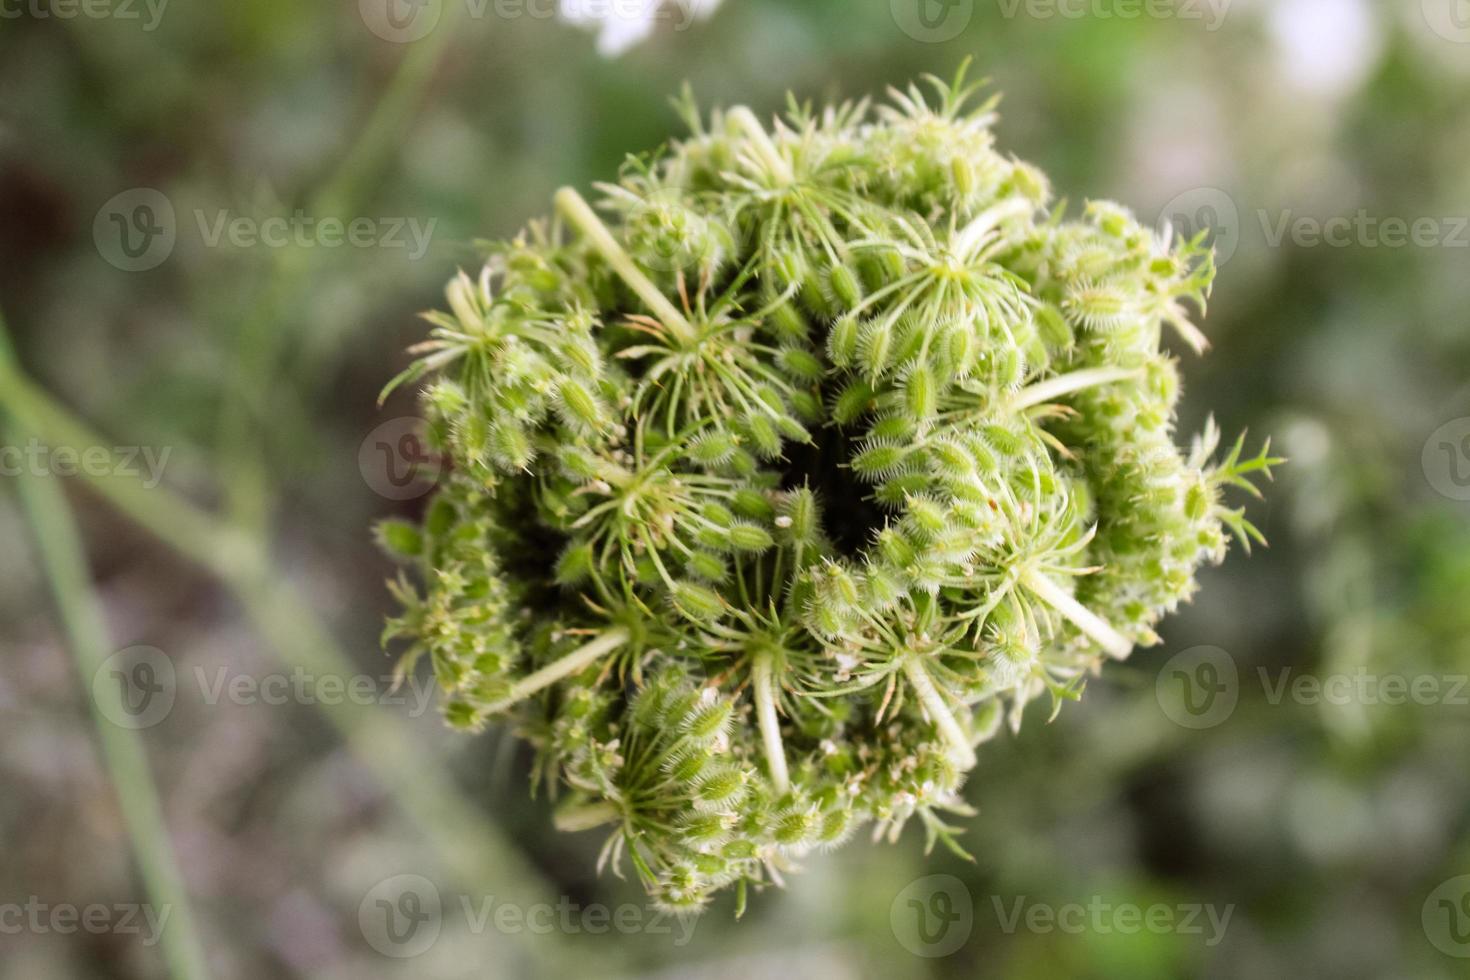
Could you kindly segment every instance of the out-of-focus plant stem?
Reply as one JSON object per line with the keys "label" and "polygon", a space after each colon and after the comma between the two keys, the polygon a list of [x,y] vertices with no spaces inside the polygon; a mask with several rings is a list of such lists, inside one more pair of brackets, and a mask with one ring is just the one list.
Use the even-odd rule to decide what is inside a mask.
{"label": "out-of-focus plant stem", "polygon": [[[92,679],[110,654],[111,644],[97,597],[90,584],[85,555],[69,504],[56,480],[32,474],[22,474],[16,480],[22,509],[31,527],[41,569],[49,585],[83,688],[93,690],[89,700],[103,762],[113,785],[142,881],[150,901],[168,913],[168,926],[160,936],[161,949],[171,976],[184,980],[203,980],[209,976],[204,950],[197,933],[185,885],[170,844],[161,804],[139,733],[110,722],[109,717],[121,717],[121,692],[109,685],[92,685]],[[11,365],[9,343],[0,317],[0,364]],[[7,418],[2,430],[13,445],[18,427]],[[100,698],[116,698],[118,712],[104,711]],[[9,381],[7,369],[0,378]]]}
{"label": "out-of-focus plant stem", "polygon": [[[162,487],[147,490],[136,478],[94,475],[101,467],[84,468],[83,480],[114,507],[181,554],[211,571],[236,595],[252,623],[285,662],[316,676],[351,677],[357,670],[291,581],[272,571],[264,545],[256,537],[226,525],[202,509]],[[491,887],[511,900],[518,891],[529,901],[550,893],[538,873],[527,865],[460,796],[447,775],[414,748],[419,741],[401,719],[388,712],[346,701],[326,704],[320,698],[314,702],[343,737],[357,762],[374,775],[418,826],[446,872],[467,889],[478,891]],[[0,408],[12,434],[31,436],[54,445],[107,446],[111,443],[92,432],[22,374],[9,351],[7,330],[0,312]],[[75,575],[85,584],[85,567],[77,565],[61,604],[74,596]],[[50,530],[38,531],[43,554],[54,546]]]}
{"label": "out-of-focus plant stem", "polygon": [[[297,247],[276,250],[263,295],[255,300],[238,328],[235,383],[221,405],[219,436],[219,463],[229,516],[239,524],[262,532],[268,523],[270,500],[263,460],[261,425],[270,408],[272,381],[281,361],[291,310],[303,307],[313,251]],[[446,4],[433,31],[411,45],[370,115],[325,183],[310,197],[305,212],[317,217],[335,214],[351,206],[360,185],[402,138],[404,125],[418,103],[455,31],[461,4]]]}

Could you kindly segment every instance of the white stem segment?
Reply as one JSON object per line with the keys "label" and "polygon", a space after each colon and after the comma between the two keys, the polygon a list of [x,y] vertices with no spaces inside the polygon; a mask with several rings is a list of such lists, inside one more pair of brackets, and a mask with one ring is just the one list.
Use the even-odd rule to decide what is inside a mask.
{"label": "white stem segment", "polygon": [[607,631],[584,645],[526,676],[514,685],[507,697],[496,703],[490,709],[491,713],[498,712],[566,677],[579,672],[605,655],[628,642],[630,634],[626,627],[617,627]]}
{"label": "white stem segment", "polygon": [[1085,369],[1062,374],[1018,390],[1007,403],[1010,410],[1018,412],[1080,390],[1130,379],[1141,374],[1141,369],[1112,368]]}
{"label": "white stem segment", "polygon": [[1196,354],[1201,354],[1210,348],[1210,342],[1200,329],[1194,325],[1175,303],[1164,317],[1165,322],[1169,323],[1180,335],[1183,340],[1194,350]]}
{"label": "white stem segment", "polygon": [[960,257],[969,257],[988,233],[1006,219],[1023,216],[1035,210],[1035,204],[1027,199],[1019,197],[1012,197],[999,202],[975,217],[956,235],[951,251]]}
{"label": "white stem segment", "polygon": [[968,735],[960,725],[922,663],[919,654],[904,656],[902,668],[914,691],[928,714],[950,746],[953,759],[961,768],[968,770],[975,766],[977,759]]}
{"label": "white stem segment", "polygon": [[793,171],[752,111],[744,106],[735,106],[726,113],[726,119],[748,137],[756,154],[771,172],[779,185],[791,184],[795,179]]}
{"label": "white stem segment", "polygon": [[752,685],[755,705],[767,763],[773,785],[777,792],[784,795],[790,788],[789,775],[779,726],[773,680],[772,653],[759,653],[754,657],[752,667]]}
{"label": "white stem segment", "polygon": [[1022,584],[1075,625],[1081,631],[1100,645],[1108,654],[1116,659],[1126,659],[1132,651],[1133,643],[1080,603],[1045,574],[1030,570],[1021,578]]}
{"label": "white stem segment", "polygon": [[553,824],[560,832],[579,832],[612,823],[620,817],[621,813],[615,805],[605,800],[573,806],[558,808],[553,815]]}
{"label": "white stem segment", "polygon": [[686,318],[650,279],[641,271],[587,202],[572,187],[562,187],[554,196],[555,206],[566,219],[583,234],[619,277],[631,288],[662,323],[683,342],[693,341],[696,333]]}

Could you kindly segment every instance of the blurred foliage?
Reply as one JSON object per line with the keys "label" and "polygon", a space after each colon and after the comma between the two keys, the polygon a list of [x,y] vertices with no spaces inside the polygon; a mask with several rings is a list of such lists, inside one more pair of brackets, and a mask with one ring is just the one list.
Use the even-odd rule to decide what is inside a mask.
{"label": "blurred foliage", "polygon": [[[822,977],[1456,977],[1465,966],[1430,942],[1420,912],[1439,883],[1470,871],[1470,710],[1463,705],[1306,704],[1269,697],[1278,675],[1391,674],[1445,678],[1470,672],[1470,504],[1438,492],[1423,450],[1437,428],[1470,414],[1470,279],[1465,235],[1434,247],[1272,243],[1282,217],[1436,218],[1446,236],[1470,210],[1470,47],[1432,16],[1451,0],[1235,0],[1217,31],[1196,19],[1083,16],[1032,16],[1049,5],[974,2],[966,29],[945,43],[921,43],[899,29],[901,3],[729,0],[707,21],[656,35],[616,61],[599,57],[590,35],[543,17],[461,17],[414,44],[389,44],[366,29],[355,4],[260,3],[168,5],[152,32],[136,20],[38,17],[36,5],[7,5],[0,26],[0,297],[26,369],[118,445],[171,446],[168,485],[272,533],[283,579],[331,623],[366,675],[388,672],[375,635],[388,606],[369,522],[418,507],[375,495],[358,471],[358,447],[377,423],[410,412],[408,392],[374,406],[452,270],[476,262],[475,238],[511,235],[562,182],[583,187],[614,172],[625,154],[678,132],[666,99],[687,79],[700,99],[777,111],[789,89],[804,98],[855,97],[973,57],[1004,94],[999,143],[1050,172],[1058,186],[1126,202],[1151,222],[1184,192],[1237,213],[1205,328],[1216,349],[1202,361],[1183,351],[1185,432],[1199,427],[1190,406],[1213,405],[1226,432],[1251,427],[1293,460],[1254,519],[1273,547],[1206,573],[1200,600],[1165,629],[1165,643],[1092,684],[1077,709],[987,745],[965,795],[979,810],[962,840],[977,862],[922,857],[922,840],[814,858],[785,892],[763,896],[738,923],[717,904],[682,946],[672,934],[476,933],[457,915],[423,956],[395,961],[365,943],[358,908],[373,882],[405,871],[430,876],[457,908],[442,866],[311,706],[209,705],[188,697],[144,737],[217,977],[636,975],[719,977],[776,972]],[[7,476],[0,479],[0,775],[0,902],[140,902],[143,897],[86,715],[87,680],[73,676]],[[281,672],[228,594],[85,491],[73,493],[114,642],[157,645],[185,672]],[[642,903],[636,885],[590,875],[598,837],[549,831],[546,800],[521,803],[529,761],[496,735],[450,738],[428,712],[409,719],[420,756],[447,758],[486,825],[517,841],[550,901]],[[400,248],[211,248],[194,213],[288,214],[436,220],[431,249],[415,262]],[[125,934],[0,934],[0,978],[162,976],[158,951]],[[1210,947],[1202,934],[1004,929],[1016,899],[1058,907],[1099,898],[1114,903],[1234,906],[1223,940]],[[175,251],[157,269],[129,274],[102,259],[93,219],[111,197],[135,186],[162,190],[179,215]],[[912,880],[955,874],[974,898],[974,930],[961,950],[941,959],[912,956],[890,926],[891,904]],[[1192,731],[1169,720],[1155,684],[1170,657],[1199,644],[1228,650],[1239,670],[1239,704],[1220,725]],[[353,152],[404,58],[438,43],[421,92],[374,153]],[[513,892],[511,881],[484,881],[485,896]]]}

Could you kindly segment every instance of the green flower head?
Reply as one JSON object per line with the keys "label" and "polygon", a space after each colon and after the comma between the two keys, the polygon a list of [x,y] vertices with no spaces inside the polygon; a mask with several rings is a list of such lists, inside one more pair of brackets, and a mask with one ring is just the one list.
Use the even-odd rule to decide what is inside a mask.
{"label": "green flower head", "polygon": [[1233,449],[1218,463],[1213,424],[1184,452],[1173,438],[1180,379],[1164,335],[1195,349],[1214,269],[1208,248],[1150,230],[1119,205],[1095,202],[1073,220],[1053,205],[1045,175],[993,148],[994,101],[974,105],[962,71],[952,84],[930,78],[875,108],[864,102],[817,109],[795,104],[769,127],[741,107],[704,117],[684,99],[690,136],[629,163],[593,206],[571,188],[556,193],[554,217],[495,247],[479,276],[456,276],[418,361],[394,383],[420,382],[433,437],[452,465],[419,527],[390,523],[381,537],[416,570],[395,585],[405,608],[387,634],[408,644],[403,670],[427,654],[452,725],[469,730],[504,720],[535,747],[563,829],[606,828],[603,863],[633,867],[659,902],[679,911],[700,908],[717,888],[777,882],[804,854],[843,843],[862,824],[891,839],[913,818],[950,847],[976,748],[1035,699],[1072,700],[1102,663],[1156,641],[1156,621],[1195,591],[1195,570],[1224,556],[1230,531],[1247,545],[1258,532],[1220,497],[1278,460]]}

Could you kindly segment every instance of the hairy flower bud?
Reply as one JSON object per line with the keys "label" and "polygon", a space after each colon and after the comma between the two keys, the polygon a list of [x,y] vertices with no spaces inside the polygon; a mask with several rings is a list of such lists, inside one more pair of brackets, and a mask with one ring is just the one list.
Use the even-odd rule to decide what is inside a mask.
{"label": "hairy flower bud", "polygon": [[737,107],[656,157],[630,164],[595,209],[570,188],[554,195],[558,216],[495,248],[481,277],[455,276],[419,359],[394,382],[427,381],[422,404],[451,467],[418,527],[386,521],[377,534],[389,550],[418,571],[392,585],[404,608],[386,634],[409,645],[401,670],[427,653],[452,726],[473,729],[505,717],[540,753],[540,770],[567,790],[556,825],[609,832],[604,862],[629,863],[664,908],[700,909],[718,888],[777,882],[795,856],[846,841],[862,823],[891,838],[916,816],[931,835],[957,847],[938,812],[969,813],[958,793],[979,745],[1040,695],[1065,703],[1104,661],[1155,640],[1158,619],[1194,594],[1196,569],[1223,557],[1229,533],[1249,544],[1260,532],[1221,498],[1278,462],[1235,443],[1219,463],[1213,422],[1185,454],[1173,442],[1180,378],[1164,337],[1203,347],[1190,315],[1202,311],[1215,267],[1204,247],[1158,235],[1117,204],[1092,203],[1078,219],[1052,209],[1046,175],[993,149],[994,101],[973,107],[963,71],[952,84],[932,79],[894,94],[891,106],[794,111],[775,128]]}

